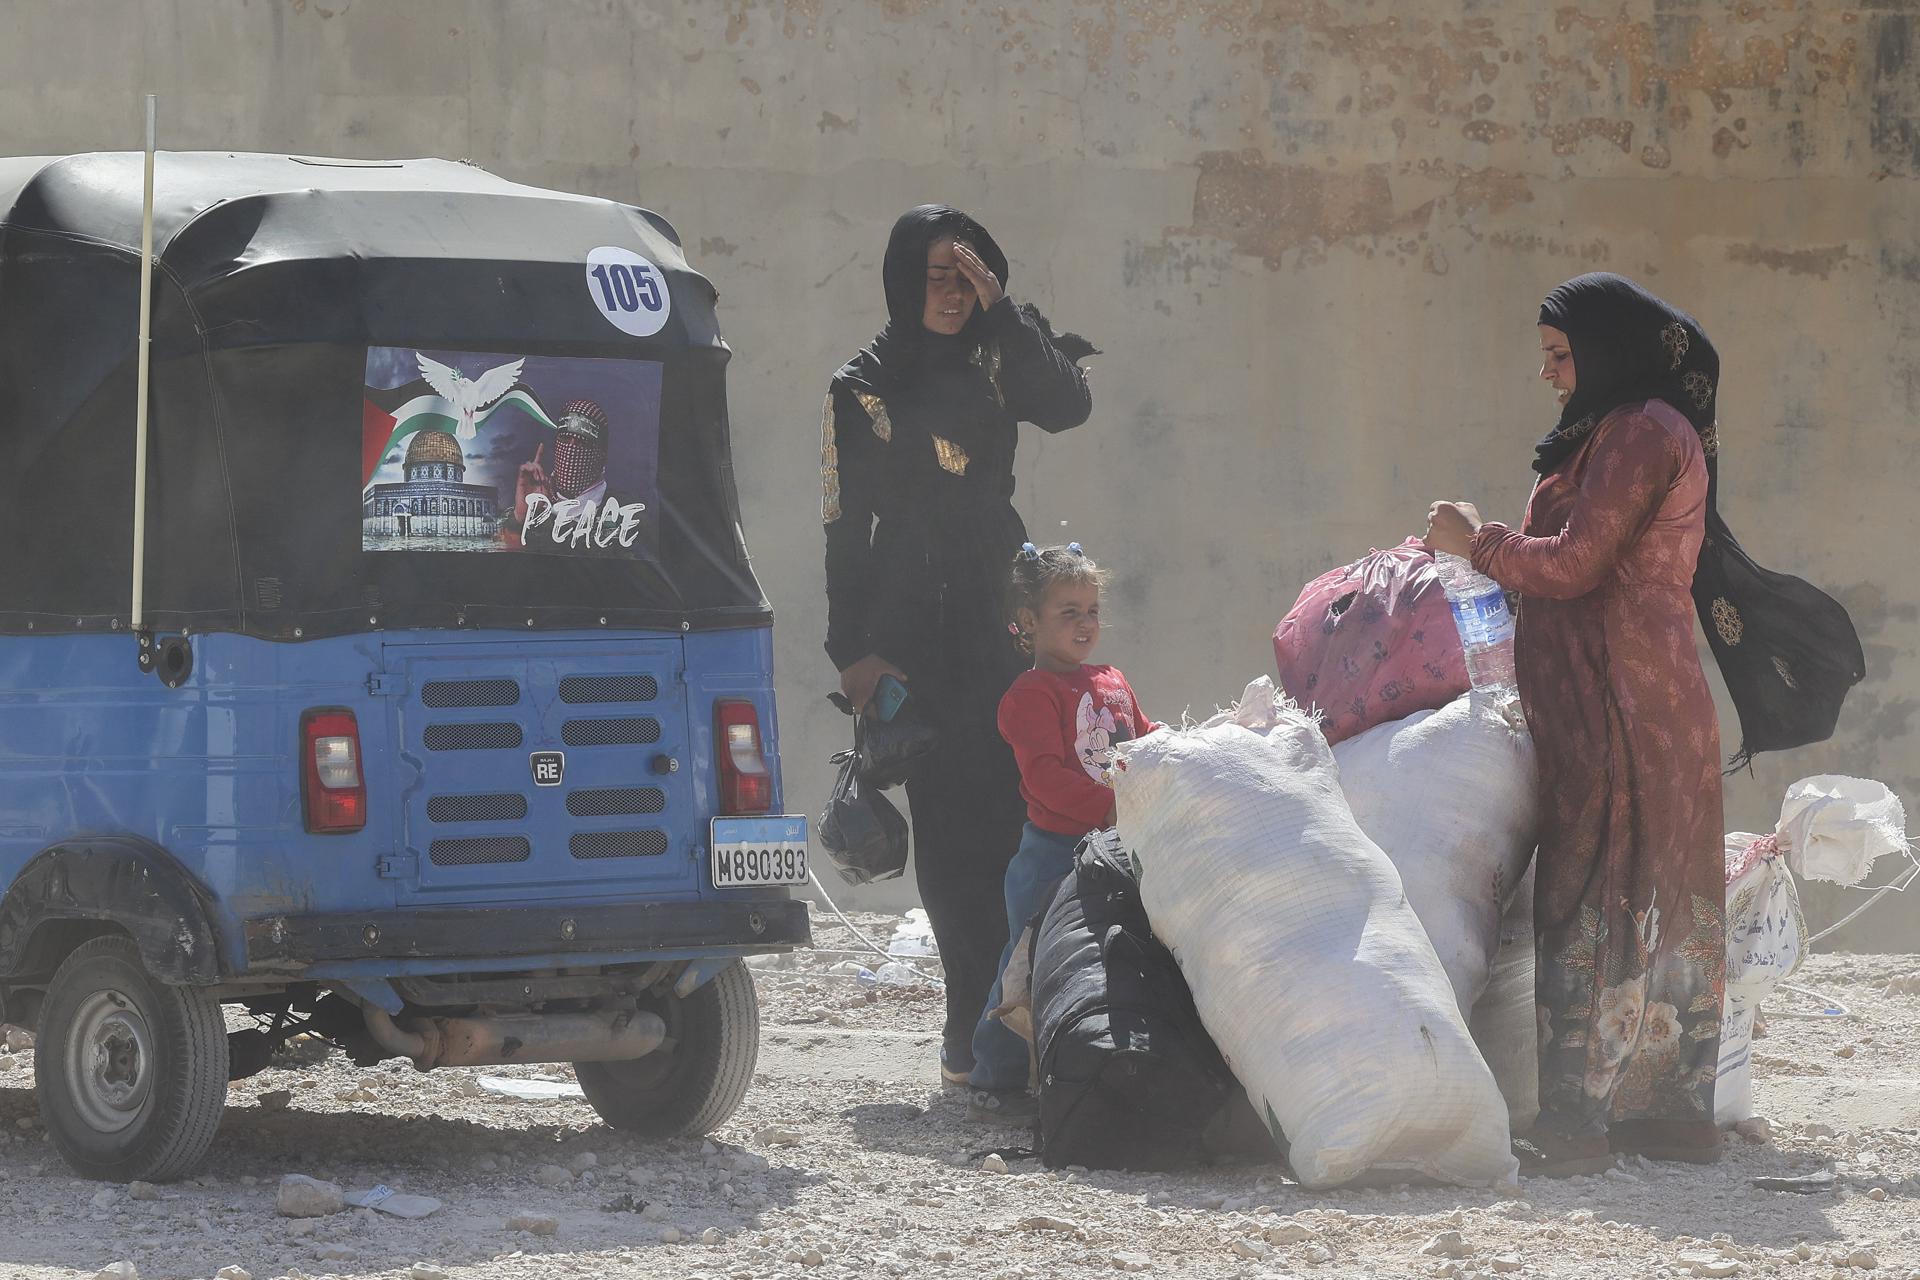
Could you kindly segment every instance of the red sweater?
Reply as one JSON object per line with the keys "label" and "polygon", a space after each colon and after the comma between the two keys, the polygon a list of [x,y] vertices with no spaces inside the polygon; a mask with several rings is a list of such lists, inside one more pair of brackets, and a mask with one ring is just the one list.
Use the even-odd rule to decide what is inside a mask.
{"label": "red sweater", "polygon": [[1019,675],[998,706],[998,728],[1013,750],[1021,773],[1021,789],[1032,825],[1058,835],[1077,836],[1108,826],[1114,803],[1111,779],[1114,744],[1135,739],[1158,727],[1145,717],[1127,680],[1116,668],[1103,665],[1083,665],[1068,674],[1033,669]]}

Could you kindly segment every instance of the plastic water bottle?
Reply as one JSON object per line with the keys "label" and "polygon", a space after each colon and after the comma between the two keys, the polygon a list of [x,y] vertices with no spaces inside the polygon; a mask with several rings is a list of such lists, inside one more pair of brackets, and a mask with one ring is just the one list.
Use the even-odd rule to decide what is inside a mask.
{"label": "plastic water bottle", "polygon": [[1513,651],[1514,624],[1502,590],[1495,582],[1476,571],[1468,560],[1447,553],[1435,553],[1435,566],[1450,604],[1455,625],[1462,643],[1470,682],[1474,690],[1499,691],[1511,697],[1517,690]]}

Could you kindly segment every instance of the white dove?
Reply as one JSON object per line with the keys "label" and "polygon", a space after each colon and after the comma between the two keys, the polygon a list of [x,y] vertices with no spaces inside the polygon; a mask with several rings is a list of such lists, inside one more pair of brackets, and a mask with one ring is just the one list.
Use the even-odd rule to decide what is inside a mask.
{"label": "white dove", "polygon": [[451,404],[459,414],[455,435],[457,439],[468,442],[477,436],[478,417],[480,412],[505,395],[519,379],[524,359],[487,370],[474,379],[469,379],[458,370],[415,353],[420,373],[436,393]]}

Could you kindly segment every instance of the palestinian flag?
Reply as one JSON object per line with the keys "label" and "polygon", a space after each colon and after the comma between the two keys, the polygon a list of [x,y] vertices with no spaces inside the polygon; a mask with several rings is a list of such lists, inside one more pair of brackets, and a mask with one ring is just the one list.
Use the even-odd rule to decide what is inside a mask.
{"label": "palestinian flag", "polygon": [[[425,379],[417,379],[393,388],[365,388],[363,401],[362,470],[364,490],[391,447],[420,430],[438,430],[455,434],[460,418],[459,408],[435,392]],[[526,384],[517,382],[503,396],[478,410],[474,418],[476,427],[497,410],[511,405],[546,426],[558,430],[558,425]]]}
{"label": "palestinian flag", "polygon": [[518,409],[536,421],[549,428],[557,431],[561,426],[548,413],[531,389],[523,382],[516,382],[505,394],[479,411],[476,422],[481,422],[498,410],[510,406]]}

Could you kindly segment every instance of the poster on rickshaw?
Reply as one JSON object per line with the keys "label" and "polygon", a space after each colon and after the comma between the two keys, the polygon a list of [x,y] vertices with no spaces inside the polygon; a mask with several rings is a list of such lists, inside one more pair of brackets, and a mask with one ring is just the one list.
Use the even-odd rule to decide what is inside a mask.
{"label": "poster on rickshaw", "polygon": [[369,347],[364,388],[362,470],[362,549],[366,551],[531,552],[566,555],[658,559],[657,479],[662,368],[656,361],[546,357],[389,347]]}

